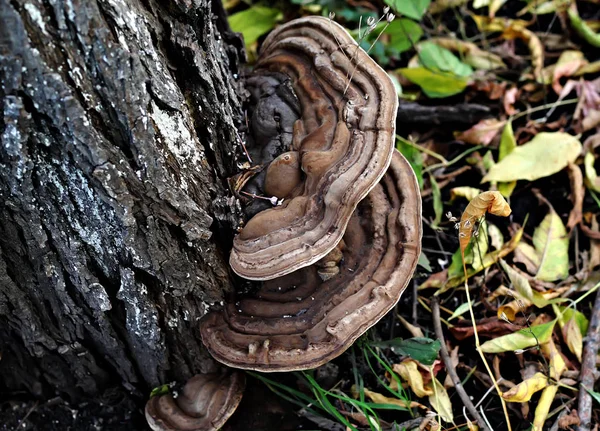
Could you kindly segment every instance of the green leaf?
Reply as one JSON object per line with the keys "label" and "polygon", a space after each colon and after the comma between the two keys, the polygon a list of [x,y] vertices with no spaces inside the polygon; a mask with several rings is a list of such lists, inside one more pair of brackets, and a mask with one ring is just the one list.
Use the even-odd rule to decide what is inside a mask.
{"label": "green leaf", "polygon": [[507,182],[522,179],[531,181],[557,173],[575,160],[581,151],[582,146],[578,139],[566,133],[558,132],[548,133],[544,132],[538,134],[528,143],[517,147],[491,168],[487,175],[483,178],[482,182],[493,181],[502,181]]}
{"label": "green leaf", "polygon": [[429,272],[433,272],[430,262],[427,256],[421,251],[417,264]]}
{"label": "green leaf", "polygon": [[557,312],[559,324],[562,328],[569,320],[574,319],[580,330],[582,334],[586,334],[589,326],[589,321],[584,314],[570,307],[563,306],[557,305],[552,305],[558,308],[559,312],[558,314]]}
{"label": "green leaf", "polygon": [[406,16],[415,20],[420,20],[425,13],[431,2],[431,0],[385,0],[385,3],[391,7],[396,13]]}
{"label": "green leaf", "polygon": [[470,303],[466,302],[460,305],[447,320],[449,321],[463,314],[467,311],[469,310],[469,304]]}
{"label": "green leaf", "polygon": [[407,160],[413,169],[420,189],[424,188],[423,187],[423,178],[422,174],[423,162],[423,157],[420,151],[403,138],[397,136],[396,144],[396,148]]}
{"label": "green leaf", "polygon": [[512,123],[512,119],[506,123],[506,124],[503,130],[499,147],[499,155],[498,160],[501,161],[517,147],[517,145],[513,130]]}
{"label": "green leaf", "polygon": [[416,337],[404,340],[400,338],[396,338],[388,341],[370,343],[372,346],[386,348],[391,348],[395,353],[408,356],[425,365],[431,365],[437,358],[441,345],[439,340],[433,340],[429,338],[419,337]]}
{"label": "green leaf", "polygon": [[460,93],[465,89],[469,82],[469,78],[454,75],[450,73],[430,70],[424,67],[419,67],[415,68],[404,68],[396,70],[399,73],[415,84],[419,85],[426,95],[431,98],[442,98],[451,96]]}
{"label": "green leaf", "polygon": [[565,227],[557,213],[553,210],[550,211],[535,230],[533,237],[533,244],[539,258],[540,263],[537,271],[536,278],[543,281],[552,281],[567,278],[569,270],[569,261],[568,257],[569,239]]}
{"label": "green leaf", "polygon": [[235,32],[242,33],[247,46],[252,44],[257,41],[259,37],[271,30],[275,25],[275,23],[281,19],[283,15],[279,9],[256,5],[248,9],[234,14],[228,18],[231,29]]}
{"label": "green leaf", "polygon": [[403,18],[392,21],[385,31],[385,34],[389,35],[390,39],[387,45],[388,48],[392,48],[398,54],[411,49],[421,38],[423,34],[423,31],[418,23],[412,20]]}
{"label": "green leaf", "polygon": [[553,329],[556,323],[556,319],[552,321],[544,324],[534,326],[520,330],[514,333],[498,337],[494,339],[487,341],[481,345],[481,350],[485,353],[497,353],[511,351],[518,351],[526,349],[530,347],[547,343],[551,338]]}
{"label": "green leaf", "polygon": [[438,45],[432,42],[427,41],[419,44],[418,49],[418,57],[420,64],[428,69],[433,70],[447,72],[462,77],[468,77],[472,75],[473,71],[472,67],[464,63],[449,50]]}
{"label": "green leaf", "polygon": [[437,228],[442,219],[443,213],[443,204],[441,196],[441,191],[438,184],[433,175],[430,175],[430,181],[432,189],[433,205],[435,217],[432,223],[432,227]]}
{"label": "green leaf", "polygon": [[584,386],[583,386],[586,391],[599,403],[600,403],[600,393],[594,391]]}

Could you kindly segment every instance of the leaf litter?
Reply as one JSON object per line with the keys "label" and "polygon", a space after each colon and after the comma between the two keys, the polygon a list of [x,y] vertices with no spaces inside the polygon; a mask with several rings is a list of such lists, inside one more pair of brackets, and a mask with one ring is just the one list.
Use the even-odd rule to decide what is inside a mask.
{"label": "leaf litter", "polygon": [[[581,387],[577,381],[588,372],[584,358],[592,324],[600,315],[593,299],[600,285],[600,160],[600,31],[597,1],[403,0],[348,2],[291,0],[283,3],[226,1],[233,29],[244,33],[251,61],[264,35],[279,22],[306,14],[330,15],[347,28],[394,79],[407,120],[397,125],[397,147],[411,163],[423,193],[424,244],[412,291],[406,292],[395,310],[335,362],[341,369],[331,383],[324,382],[317,371],[298,376],[303,385],[265,383],[309,411],[314,423],[339,425],[347,430],[420,429],[560,429],[600,422],[600,386],[593,382]],[[364,32],[366,18],[383,15],[385,6],[397,16],[390,25]],[[433,305],[438,302],[447,353],[443,354],[434,331]],[[468,407],[457,394],[449,371],[456,371],[473,405]],[[592,404],[579,408],[583,394],[589,396]],[[477,420],[469,407],[481,414]]]}

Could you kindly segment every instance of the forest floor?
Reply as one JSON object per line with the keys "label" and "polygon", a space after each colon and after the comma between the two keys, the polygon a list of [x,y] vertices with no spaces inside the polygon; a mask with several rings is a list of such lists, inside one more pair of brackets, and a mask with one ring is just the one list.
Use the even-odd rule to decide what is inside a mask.
{"label": "forest floor", "polygon": [[[309,14],[325,15],[343,25],[394,79],[400,98],[397,147],[412,164],[421,186],[424,230],[422,255],[414,279],[395,309],[326,370],[259,379],[297,406],[295,411],[304,417],[302,429],[344,430],[357,429],[468,429],[473,410],[493,429],[589,429],[600,421],[599,395],[594,390],[600,300],[594,305],[600,281],[600,253],[598,153],[600,142],[600,11],[599,1],[452,1],[400,0],[339,2],[331,0],[251,3],[231,0],[226,3],[233,29],[244,34],[251,63],[261,42],[273,25]],[[508,218],[473,211],[486,191],[496,191],[512,209]],[[465,210],[480,222],[473,233],[456,229]],[[466,393],[466,401],[458,394],[449,372],[456,372]],[[459,234],[471,239],[462,261]],[[283,418],[279,429],[298,429],[295,420],[285,427]],[[444,335],[446,349],[440,351],[440,330]],[[390,24],[386,13],[396,14]],[[590,391],[582,395],[580,383]],[[416,337],[422,345],[409,344]]]}
{"label": "forest floor", "polygon": [[[329,16],[347,28],[394,79],[400,98],[397,147],[412,165],[422,190],[424,231],[421,257],[416,275],[396,307],[347,352],[318,371],[249,376],[248,395],[223,430],[436,430],[471,429],[472,409],[494,430],[565,429],[595,430],[600,419],[600,387],[595,386],[600,300],[595,301],[600,285],[600,179],[597,174],[600,139],[600,1],[413,0],[311,1],[302,0],[259,2],[227,0],[233,29],[244,34],[250,63],[262,40],[275,25],[309,14]],[[104,402],[72,409],[60,398],[46,404],[16,400],[2,405],[0,430],[118,430],[146,428],[142,410],[114,392]],[[485,191],[497,191],[512,209],[509,217],[476,212],[479,223],[464,254],[464,269],[456,226],[471,200],[477,203]],[[468,399],[462,399],[449,373],[456,372]],[[388,23],[387,13],[395,13],[395,19]],[[446,340],[441,350],[440,330]],[[584,395],[580,383],[589,390]]]}

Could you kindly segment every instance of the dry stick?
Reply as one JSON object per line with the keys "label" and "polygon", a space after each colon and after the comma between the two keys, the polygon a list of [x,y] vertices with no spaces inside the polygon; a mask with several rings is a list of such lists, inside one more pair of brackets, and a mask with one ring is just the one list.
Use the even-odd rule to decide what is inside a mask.
{"label": "dry stick", "polygon": [[437,297],[433,297],[431,301],[433,316],[434,329],[437,338],[441,344],[440,354],[448,372],[453,382],[455,388],[464,405],[472,416],[478,423],[482,430],[486,431],[490,430],[470,399],[463,386],[450,357],[445,342],[445,340],[441,324],[439,299]]}
{"label": "dry stick", "polygon": [[586,338],[587,340],[584,347],[580,376],[580,386],[578,404],[578,412],[580,420],[579,431],[589,431],[591,427],[592,404],[593,400],[587,389],[592,390],[595,382],[596,360],[598,350],[600,346],[600,289],[596,295]]}

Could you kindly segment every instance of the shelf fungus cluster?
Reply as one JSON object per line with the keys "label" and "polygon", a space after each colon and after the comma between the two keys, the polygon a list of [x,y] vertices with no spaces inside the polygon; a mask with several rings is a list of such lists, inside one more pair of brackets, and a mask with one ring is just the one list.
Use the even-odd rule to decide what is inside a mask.
{"label": "shelf fungus cluster", "polygon": [[412,168],[394,148],[397,98],[393,84],[387,74],[363,51],[343,28],[325,17],[309,17],[292,21],[274,30],[264,42],[254,75],[247,82],[253,105],[247,149],[256,168],[241,175],[242,180],[236,183],[241,197],[264,197],[246,201],[248,221],[234,241],[229,264],[240,277],[259,281],[236,293],[220,311],[210,312],[201,323],[202,340],[215,359],[232,367],[262,371],[290,371],[317,367],[339,355],[396,304],[412,275],[420,253],[421,231],[421,209],[419,189]]}
{"label": "shelf fungus cluster", "polygon": [[245,386],[245,375],[238,371],[222,373],[203,374],[197,375],[191,378],[180,391],[174,391],[168,394],[155,396],[147,402],[145,410],[146,419],[152,430],[157,431],[210,431],[220,429],[227,420],[234,412],[240,402]]}

